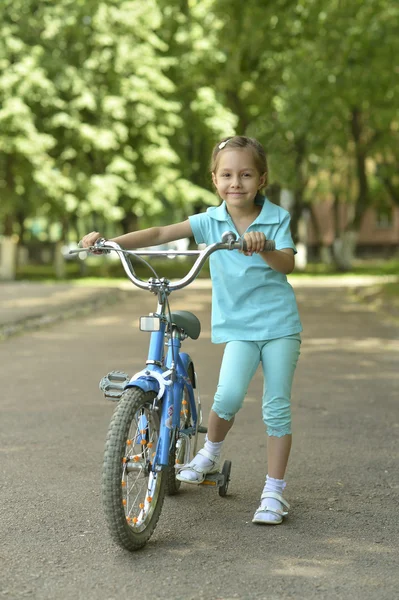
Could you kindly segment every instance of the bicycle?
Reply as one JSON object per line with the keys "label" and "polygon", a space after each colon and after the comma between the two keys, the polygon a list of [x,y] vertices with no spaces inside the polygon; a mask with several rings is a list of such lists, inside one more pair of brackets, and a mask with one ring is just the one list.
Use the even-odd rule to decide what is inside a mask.
{"label": "bicycle", "polygon": [[[145,545],[153,533],[160,516],[165,496],[177,494],[181,484],[176,478],[176,474],[196,453],[198,434],[208,432],[202,424],[202,411],[197,377],[191,357],[180,349],[185,338],[198,339],[201,328],[200,321],[193,313],[186,311],[170,311],[169,296],[173,291],[184,288],[196,278],[205,262],[212,253],[219,250],[245,250],[245,242],[232,232],[225,232],[220,243],[213,244],[200,251],[125,251],[117,243],[100,239],[91,248],[71,251],[75,253],[88,250],[98,254],[116,252],[130,281],[139,288],[150,291],[157,296],[156,312],[140,318],[140,330],[151,333],[146,368],[131,377],[121,371],[112,371],[100,380],[100,388],[106,397],[118,402],[109,426],[104,453],[102,481],[102,503],[109,532],[116,543],[131,551],[137,550]],[[142,256],[198,256],[188,275],[176,282],[171,282],[165,278],[159,278]],[[221,472],[207,476],[201,484],[217,488],[221,498],[227,494],[231,470],[231,461],[225,460]],[[148,265],[156,276],[144,281],[136,276],[130,257],[134,256]],[[267,250],[274,250],[274,242],[267,241]]]}

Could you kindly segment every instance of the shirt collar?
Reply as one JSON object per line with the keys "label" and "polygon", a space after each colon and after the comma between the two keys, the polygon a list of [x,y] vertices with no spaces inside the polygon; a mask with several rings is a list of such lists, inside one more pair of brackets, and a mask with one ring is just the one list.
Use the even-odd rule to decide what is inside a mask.
{"label": "shirt collar", "polygon": [[[279,207],[271,202],[265,197],[259,195],[259,201],[257,198],[256,203],[262,205],[262,209],[260,213],[253,223],[266,224],[274,224],[280,222],[279,213]],[[212,207],[207,210],[210,217],[218,221],[226,221],[230,218],[227,210],[225,200],[217,207]]]}

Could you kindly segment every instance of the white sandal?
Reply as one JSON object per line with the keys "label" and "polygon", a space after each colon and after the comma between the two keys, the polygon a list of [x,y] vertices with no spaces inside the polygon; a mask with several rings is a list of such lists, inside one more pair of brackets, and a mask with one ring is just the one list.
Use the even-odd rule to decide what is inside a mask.
{"label": "white sandal", "polygon": [[[280,524],[283,520],[284,517],[288,515],[288,510],[290,506],[286,500],[284,499],[282,495],[276,492],[264,492],[261,497],[261,501],[266,498],[272,498],[277,500],[281,503],[282,507],[286,507],[287,511],[280,509],[273,508],[266,506],[264,507],[260,506],[256,511],[253,518],[252,523],[274,525]],[[267,520],[258,518],[258,516],[266,513],[270,513],[281,518],[274,520]]]}
{"label": "white sandal", "polygon": [[[194,463],[195,457],[191,462],[186,465],[182,465],[176,475],[176,479],[182,482],[190,484],[199,485],[206,479],[206,475],[218,472],[219,470],[219,465],[220,455],[213,455],[203,448],[197,453],[207,458],[211,461],[211,465],[208,467],[202,467]],[[193,480],[191,479],[187,479],[182,476],[182,471],[187,471],[195,473],[197,477]]]}

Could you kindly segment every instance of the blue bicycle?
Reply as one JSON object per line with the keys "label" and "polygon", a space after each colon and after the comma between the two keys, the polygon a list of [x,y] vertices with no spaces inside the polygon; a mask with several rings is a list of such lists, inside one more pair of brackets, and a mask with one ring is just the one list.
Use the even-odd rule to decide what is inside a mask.
{"label": "blue bicycle", "polygon": [[[191,356],[182,351],[182,343],[187,337],[198,339],[201,328],[200,321],[191,311],[170,311],[169,298],[172,291],[184,288],[196,278],[208,257],[217,250],[243,250],[243,239],[236,240],[235,233],[225,232],[220,243],[213,244],[201,251],[167,252],[152,251],[144,252],[124,250],[114,242],[99,239],[90,250],[96,253],[117,252],[127,275],[134,285],[157,295],[156,311],[140,318],[140,329],[151,333],[146,367],[132,377],[119,371],[113,371],[101,380],[100,386],[106,397],[118,402],[109,426],[104,455],[102,482],[102,500],[107,524],[112,537],[123,548],[133,551],[143,547],[152,535],[159,519],[165,496],[176,494],[181,484],[176,478],[176,474],[196,453],[198,434],[208,431],[201,425],[202,415],[196,374]],[[129,256],[136,257],[143,261],[142,255],[153,256],[195,255],[197,259],[188,274],[181,280],[173,283],[156,275],[147,281],[137,278]],[[230,478],[231,461],[225,461],[221,472],[207,476],[202,484],[217,488],[221,497],[226,495]],[[270,250],[275,242],[269,241]]]}

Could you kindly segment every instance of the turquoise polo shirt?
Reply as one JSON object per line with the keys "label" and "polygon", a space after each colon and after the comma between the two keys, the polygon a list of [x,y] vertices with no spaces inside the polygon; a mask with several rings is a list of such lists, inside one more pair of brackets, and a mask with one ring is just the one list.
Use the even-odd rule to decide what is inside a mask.
{"label": "turquoise polo shirt", "polygon": [[[258,255],[247,256],[237,251],[220,250],[210,256],[210,270],[212,281],[212,341],[217,344],[235,340],[245,340],[254,341],[274,339],[300,333],[302,329],[294,292],[285,275],[274,270]],[[275,239],[276,249],[292,248],[297,253],[290,232],[290,215],[286,210],[272,203],[266,198],[260,197],[258,202],[263,205],[260,213],[246,231],[262,231],[268,239]],[[227,210],[225,201],[220,206],[208,208],[206,212],[188,217],[196,243],[209,245],[221,241],[222,234],[227,231],[234,231],[240,237]]]}

